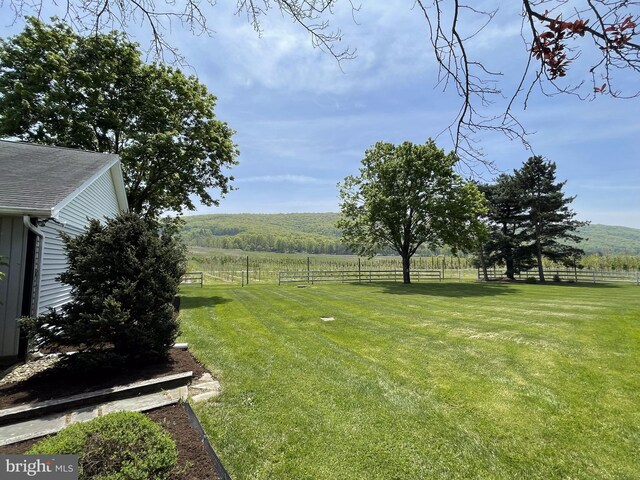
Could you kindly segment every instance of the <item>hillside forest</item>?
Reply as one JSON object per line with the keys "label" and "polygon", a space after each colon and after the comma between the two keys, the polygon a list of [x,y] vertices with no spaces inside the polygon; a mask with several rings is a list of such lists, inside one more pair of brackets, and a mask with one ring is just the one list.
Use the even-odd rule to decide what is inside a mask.
{"label": "hillside forest", "polygon": [[[187,245],[198,250],[209,249],[253,252],[319,255],[351,255],[348,247],[342,243],[339,230],[335,226],[340,214],[330,212],[326,213],[254,214],[217,214],[185,216],[181,234]],[[623,270],[640,270],[640,229],[596,224],[590,224],[580,229],[579,233],[584,239],[580,244],[586,254],[581,263],[585,268]],[[437,251],[422,250],[418,252],[418,256],[425,257],[444,255],[450,255],[449,250],[445,248]],[[390,254],[393,252],[381,251],[380,255]]]}

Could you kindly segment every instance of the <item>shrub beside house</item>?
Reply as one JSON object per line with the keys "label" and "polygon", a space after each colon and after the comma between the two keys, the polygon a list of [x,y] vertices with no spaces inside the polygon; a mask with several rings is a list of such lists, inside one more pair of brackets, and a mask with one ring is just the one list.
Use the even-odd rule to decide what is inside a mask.
{"label": "shrub beside house", "polygon": [[0,357],[16,357],[26,353],[26,342],[20,335],[17,319],[23,316],[36,316],[70,302],[71,287],[60,282],[58,278],[66,269],[68,264],[61,233],[74,237],[84,232],[92,219],[103,220],[128,210],[125,188],[118,156],[63,148],[5,141],[0,141],[0,238],[0,255],[6,264],[0,268],[6,277],[0,283]]}

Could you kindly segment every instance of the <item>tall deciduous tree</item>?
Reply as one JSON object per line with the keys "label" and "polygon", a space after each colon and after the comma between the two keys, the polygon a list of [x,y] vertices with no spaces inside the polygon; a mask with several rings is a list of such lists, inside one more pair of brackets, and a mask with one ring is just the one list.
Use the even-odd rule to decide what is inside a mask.
{"label": "tall deciduous tree", "polygon": [[454,250],[468,251],[474,247],[476,235],[484,228],[478,217],[485,209],[483,196],[475,185],[466,181],[453,170],[458,157],[452,152],[447,155],[430,140],[424,145],[417,145],[407,142],[400,145],[378,142],[365,153],[359,175],[346,177],[343,183],[339,184],[342,216],[337,225],[342,231],[343,240],[359,255],[373,256],[379,249],[389,246],[403,258],[403,283],[410,283],[410,260],[420,246],[425,245],[433,249],[446,244]]}
{"label": "tall deciduous tree", "polygon": [[195,196],[206,205],[218,204],[209,191],[216,188],[222,196],[229,191],[232,178],[226,175],[225,169],[236,164],[237,151],[232,139],[233,131],[223,122],[216,119],[214,111],[216,99],[194,76],[185,76],[181,71],[159,64],[144,64],[137,45],[126,40],[123,35],[115,32],[84,37],[74,33],[70,27],[59,21],[48,25],[32,17],[23,32],[14,37],[0,41],[0,136],[13,136],[25,141],[119,154],[121,156],[130,209],[153,217],[165,210],[181,211],[195,209],[191,196]]}
{"label": "tall deciduous tree", "polygon": [[583,250],[574,245],[583,239],[575,233],[577,229],[589,223],[575,220],[576,213],[569,208],[575,197],[566,197],[562,190],[567,181],[556,183],[556,166],[555,162],[545,161],[541,156],[535,156],[528,159],[521,169],[515,171],[515,177],[523,193],[523,201],[527,212],[524,227],[529,237],[529,244],[536,258],[540,281],[545,281],[543,266],[543,257],[568,265],[574,265],[575,261],[584,254]]}

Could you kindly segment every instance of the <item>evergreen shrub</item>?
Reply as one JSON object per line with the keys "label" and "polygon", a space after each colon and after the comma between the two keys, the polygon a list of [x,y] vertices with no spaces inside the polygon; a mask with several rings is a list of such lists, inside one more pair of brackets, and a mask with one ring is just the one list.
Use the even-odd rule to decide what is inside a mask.
{"label": "evergreen shrub", "polygon": [[103,223],[92,219],[86,232],[74,238],[67,235],[63,236],[69,267],[58,279],[71,286],[72,301],[39,317],[22,320],[22,325],[41,345],[55,350],[65,346],[81,347],[84,351],[106,351],[122,358],[156,360],[166,355],[179,333],[179,325],[172,304],[186,267],[185,248],[180,239],[176,222],[143,218],[136,214],[124,213]]}
{"label": "evergreen shrub", "polygon": [[58,433],[35,444],[27,453],[52,455],[61,454],[75,454],[79,456],[79,479],[126,480],[166,479],[177,463],[177,451],[175,443],[166,431],[143,414],[135,412],[116,412],[82,423],[73,424]]}

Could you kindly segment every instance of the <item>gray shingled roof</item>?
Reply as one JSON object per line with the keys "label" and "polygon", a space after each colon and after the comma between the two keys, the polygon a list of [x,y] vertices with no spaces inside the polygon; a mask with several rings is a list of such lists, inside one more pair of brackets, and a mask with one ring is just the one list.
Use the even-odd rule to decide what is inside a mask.
{"label": "gray shingled roof", "polygon": [[89,152],[73,149],[45,146],[0,140],[0,210],[21,210],[33,212],[51,210],[95,175],[118,159],[117,155]]}

